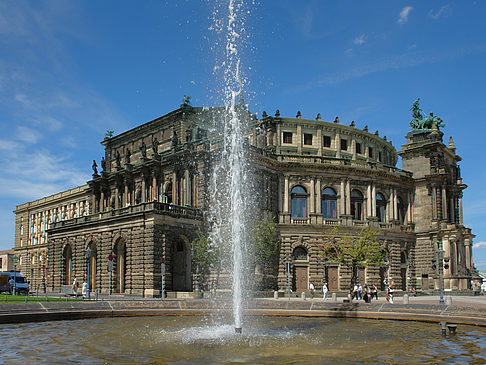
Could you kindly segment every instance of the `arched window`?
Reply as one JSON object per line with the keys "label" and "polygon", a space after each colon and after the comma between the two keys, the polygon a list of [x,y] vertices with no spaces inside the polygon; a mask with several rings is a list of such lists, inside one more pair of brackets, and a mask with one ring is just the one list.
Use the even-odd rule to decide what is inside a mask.
{"label": "arched window", "polygon": [[74,279],[72,276],[72,250],[70,245],[69,244],[65,246],[63,254],[64,262],[64,284],[67,285],[71,284]]}
{"label": "arched window", "polygon": [[95,243],[91,242],[88,246],[91,250],[91,256],[89,259],[89,283],[90,291],[94,292],[96,288],[97,274],[97,248]]}
{"label": "arched window", "polygon": [[400,223],[400,224],[404,224],[405,220],[405,207],[403,203],[403,201],[399,196],[398,198],[398,219]]}
{"label": "arched window", "polygon": [[358,220],[363,220],[363,195],[359,190],[353,189],[351,192],[351,214],[353,219]]}
{"label": "arched window", "polygon": [[291,191],[291,217],[298,218],[307,218],[307,209],[306,205],[307,201],[307,193],[305,189],[301,186],[295,186]]}
{"label": "arched window", "polygon": [[384,222],[385,221],[386,203],[385,197],[380,193],[379,192],[376,196],[376,216],[380,222]]}
{"label": "arched window", "polygon": [[327,187],[322,192],[322,210],[323,218],[331,218],[333,219],[337,217],[336,204],[337,200],[337,196],[335,191],[331,188]]}
{"label": "arched window", "polygon": [[300,246],[299,246],[295,248],[293,252],[293,256],[295,260],[307,260],[307,251],[304,247]]}
{"label": "arched window", "polygon": [[172,186],[172,181],[169,181],[165,189],[164,196],[164,203],[172,204],[173,197]]}
{"label": "arched window", "polygon": [[125,243],[123,239],[118,239],[116,243],[114,252],[116,269],[115,272],[115,292],[120,293],[125,293],[125,281],[126,259],[126,247]]}

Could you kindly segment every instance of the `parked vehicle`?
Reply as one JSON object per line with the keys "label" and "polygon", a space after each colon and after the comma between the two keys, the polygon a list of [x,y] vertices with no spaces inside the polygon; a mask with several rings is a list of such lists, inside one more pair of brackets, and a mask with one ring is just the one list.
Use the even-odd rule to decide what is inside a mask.
{"label": "parked vehicle", "polygon": [[6,272],[0,272],[0,293],[5,292],[13,293],[13,290],[9,283],[12,278],[15,282],[16,292],[18,294],[23,294],[27,295],[29,292],[29,284],[26,280],[25,275],[19,272],[14,272],[13,270]]}

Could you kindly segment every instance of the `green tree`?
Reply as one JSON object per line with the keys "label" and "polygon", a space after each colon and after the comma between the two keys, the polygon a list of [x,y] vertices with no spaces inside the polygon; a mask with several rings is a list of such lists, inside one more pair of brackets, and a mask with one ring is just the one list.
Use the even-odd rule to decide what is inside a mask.
{"label": "green tree", "polygon": [[253,231],[254,251],[255,264],[267,269],[274,266],[278,258],[278,254],[280,243],[278,233],[277,225],[274,220],[264,219],[258,221]]}
{"label": "green tree", "polygon": [[205,277],[209,272],[212,267],[218,266],[219,256],[217,250],[213,245],[209,237],[204,234],[201,230],[197,230],[195,239],[191,243],[192,248],[193,252],[193,260],[197,267],[198,275],[197,279],[199,283],[204,282]]}
{"label": "green tree", "polygon": [[323,255],[331,260],[342,264],[351,268],[352,272],[350,290],[352,290],[354,282],[356,284],[357,271],[359,267],[374,266],[384,263],[384,251],[378,239],[380,231],[368,227],[363,229],[358,235],[352,235],[340,233],[337,227],[332,230],[330,239],[324,244]]}

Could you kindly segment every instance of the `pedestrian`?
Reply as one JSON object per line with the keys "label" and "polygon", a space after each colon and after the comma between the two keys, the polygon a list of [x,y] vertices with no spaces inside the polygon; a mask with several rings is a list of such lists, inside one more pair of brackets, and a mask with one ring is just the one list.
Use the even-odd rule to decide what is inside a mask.
{"label": "pedestrian", "polygon": [[388,295],[387,299],[392,305],[393,303],[393,294],[394,290],[393,288],[394,284],[392,281],[388,287]]}
{"label": "pedestrian", "polygon": [[328,288],[327,283],[324,283],[323,286],[322,290],[323,292],[323,298],[324,300],[328,299]]}
{"label": "pedestrian", "polygon": [[77,287],[77,280],[75,277],[72,285],[72,290],[75,294]]}
{"label": "pedestrian", "polygon": [[411,296],[414,297],[416,296],[416,291],[415,287],[412,287],[411,290]]}
{"label": "pedestrian", "polygon": [[359,284],[358,287],[358,291],[359,299],[361,300],[362,298],[363,288],[361,284]]}
{"label": "pedestrian", "polygon": [[376,286],[377,285],[373,285],[372,289],[371,290],[371,298],[375,297],[377,301],[378,299],[378,290]]}
{"label": "pedestrian", "polygon": [[356,299],[357,301],[358,297],[358,286],[356,283],[353,288],[353,294],[352,299]]}
{"label": "pedestrian", "polygon": [[15,285],[15,281],[13,277],[11,277],[9,281],[9,289],[12,295],[14,294]]}
{"label": "pedestrian", "polygon": [[87,282],[83,282],[82,287],[82,293],[83,299],[86,299],[87,298],[87,294],[88,286]]}
{"label": "pedestrian", "polygon": [[483,281],[481,285],[481,295],[485,295],[486,289],[486,279],[484,280]]}
{"label": "pedestrian", "polygon": [[310,291],[311,295],[311,299],[314,299],[315,292],[315,288],[312,282],[311,282],[309,286]]}
{"label": "pedestrian", "polygon": [[363,293],[364,291],[363,297],[363,301],[364,299],[365,303],[368,303],[369,298],[368,291],[368,287],[366,283],[365,283],[363,287]]}

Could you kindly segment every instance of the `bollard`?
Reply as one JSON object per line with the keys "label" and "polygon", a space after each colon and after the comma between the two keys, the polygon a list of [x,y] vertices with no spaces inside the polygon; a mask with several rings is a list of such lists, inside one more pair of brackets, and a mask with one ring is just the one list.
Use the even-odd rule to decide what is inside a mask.
{"label": "bollard", "polygon": [[445,304],[448,305],[452,305],[452,297],[450,296],[446,296],[445,299]]}
{"label": "bollard", "polygon": [[274,291],[274,299],[278,299],[278,291]]}
{"label": "bollard", "polygon": [[304,300],[306,300],[306,293],[304,292],[301,293],[301,298]]}
{"label": "bollard", "polygon": [[409,296],[408,294],[404,294],[403,297],[403,304],[404,304],[408,305],[409,303]]}
{"label": "bollard", "polygon": [[446,322],[440,322],[442,335],[443,336],[445,337],[447,332],[446,327]]}
{"label": "bollard", "polygon": [[349,295],[348,293],[347,298],[350,303],[352,299],[350,298],[352,298],[350,293]]}
{"label": "bollard", "polygon": [[336,293],[332,293],[332,299],[333,301],[337,301],[337,294]]}

